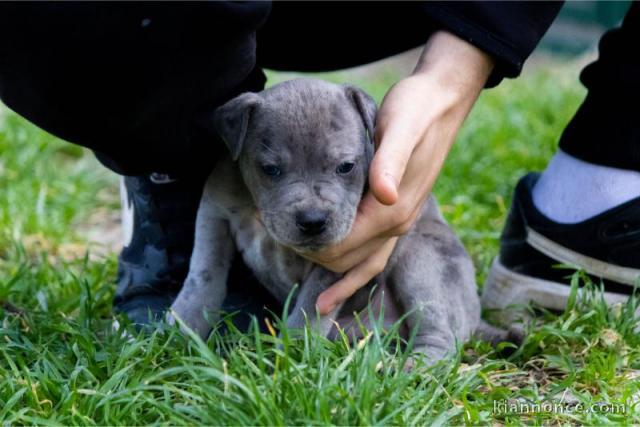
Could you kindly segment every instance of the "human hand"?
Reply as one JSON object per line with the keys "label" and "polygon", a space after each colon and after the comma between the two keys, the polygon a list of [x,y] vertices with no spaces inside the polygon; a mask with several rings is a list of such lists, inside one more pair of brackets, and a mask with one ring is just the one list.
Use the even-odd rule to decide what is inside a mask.
{"label": "human hand", "polygon": [[327,314],[339,303],[345,300],[384,269],[399,236],[408,232],[420,213],[453,143],[457,132],[477,98],[494,65],[490,57],[472,45],[447,32],[437,32],[429,39],[413,74],[394,85],[386,95],[377,114],[375,141],[377,149],[370,168],[369,178],[370,190],[362,199],[352,230],[345,240],[336,245],[311,254],[303,254],[309,259],[335,272],[346,272],[344,277],[318,296],[317,305],[320,314]]}

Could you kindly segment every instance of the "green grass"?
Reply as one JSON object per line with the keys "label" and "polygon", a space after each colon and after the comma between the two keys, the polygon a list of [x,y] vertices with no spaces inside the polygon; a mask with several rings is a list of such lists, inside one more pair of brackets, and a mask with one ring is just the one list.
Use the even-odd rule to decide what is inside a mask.
{"label": "green grass", "polygon": [[[608,309],[601,300],[597,286],[589,283],[585,298],[573,300],[563,315],[546,314],[534,327],[522,347],[509,356],[497,353],[486,344],[475,340],[460,348],[455,357],[429,368],[419,365],[411,373],[401,369],[408,353],[402,350],[395,335],[376,332],[360,343],[332,342],[308,334],[295,340],[284,334],[282,345],[271,335],[231,333],[225,337],[213,336],[206,342],[170,330],[131,340],[111,329],[116,253],[104,257],[86,256],[82,230],[94,211],[117,211],[117,178],[100,168],[88,153],[50,137],[9,112],[0,125],[0,421],[4,424],[311,424],[457,424],[640,423],[640,411],[630,403],[640,396],[640,335],[634,332],[639,323],[633,314],[638,301]],[[553,153],[559,134],[585,93],[578,85],[576,67],[557,67],[551,71],[537,71],[484,93],[462,132],[435,190],[444,212],[472,254],[481,284],[497,251],[499,235],[516,181],[525,171],[542,169]],[[617,414],[598,411],[503,413],[504,405],[524,400],[536,403],[572,402],[586,406],[602,402],[616,406]],[[373,79],[339,73],[322,76],[333,81],[354,81],[380,100],[397,76],[388,71]],[[272,82],[289,76],[271,75]]]}

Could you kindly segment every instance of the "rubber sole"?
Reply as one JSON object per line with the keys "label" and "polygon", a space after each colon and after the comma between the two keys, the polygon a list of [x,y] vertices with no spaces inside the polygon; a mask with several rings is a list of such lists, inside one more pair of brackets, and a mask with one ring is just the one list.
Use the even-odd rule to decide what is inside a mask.
{"label": "rubber sole", "polygon": [[587,256],[581,254],[558,244],[532,229],[527,226],[527,242],[536,249],[559,263],[578,266],[590,274],[599,277],[620,283],[630,285],[630,291],[640,278],[640,269],[624,267],[612,264]]}
{"label": "rubber sole", "polygon": [[[554,282],[517,273],[502,265],[499,256],[494,259],[489,276],[485,284],[481,299],[482,307],[495,311],[492,315],[493,320],[504,324],[519,320],[526,320],[528,316],[526,308],[532,303],[550,310],[561,311],[565,309],[570,293],[571,287],[565,284]],[[609,292],[604,292],[604,299],[610,305],[627,302],[628,295]]]}

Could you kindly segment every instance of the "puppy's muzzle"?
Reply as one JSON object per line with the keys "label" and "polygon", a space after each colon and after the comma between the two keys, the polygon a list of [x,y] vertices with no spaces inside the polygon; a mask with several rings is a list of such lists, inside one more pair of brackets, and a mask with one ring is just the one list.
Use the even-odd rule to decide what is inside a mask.
{"label": "puppy's muzzle", "polygon": [[324,211],[316,209],[311,209],[297,212],[295,219],[297,228],[304,234],[308,236],[318,236],[326,230],[329,219],[329,214]]}

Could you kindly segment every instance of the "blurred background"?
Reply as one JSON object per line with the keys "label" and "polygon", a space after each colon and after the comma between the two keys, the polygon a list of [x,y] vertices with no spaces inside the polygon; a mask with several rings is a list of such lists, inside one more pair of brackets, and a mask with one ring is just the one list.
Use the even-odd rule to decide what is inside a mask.
{"label": "blurred background", "polygon": [[560,55],[579,55],[593,48],[600,35],[608,29],[617,25],[624,16],[631,2],[627,1],[570,1],[565,3],[557,19],[539,45],[539,50],[551,52]]}

